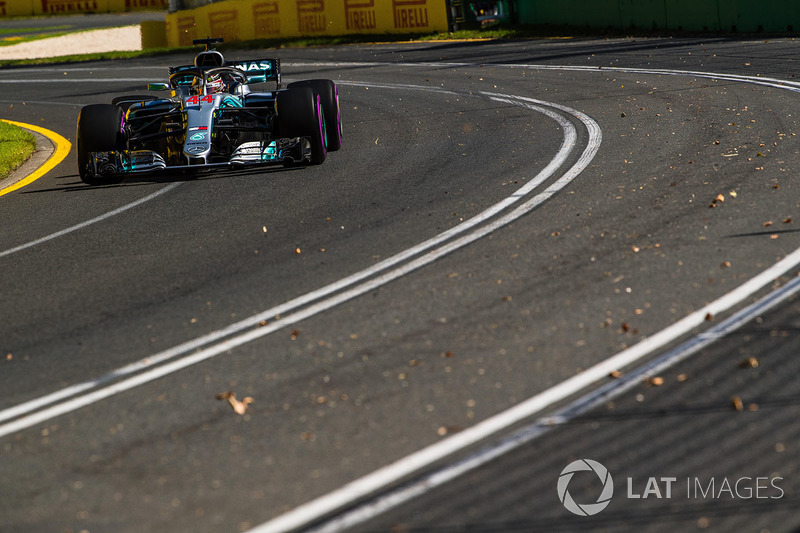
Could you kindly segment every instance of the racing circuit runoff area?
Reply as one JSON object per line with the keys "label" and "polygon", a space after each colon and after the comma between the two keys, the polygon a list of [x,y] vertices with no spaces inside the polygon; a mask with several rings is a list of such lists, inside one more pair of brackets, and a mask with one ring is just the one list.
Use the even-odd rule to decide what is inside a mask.
{"label": "racing circuit runoff area", "polygon": [[[177,176],[136,176],[109,187],[87,187],[78,179],[73,155],[42,178],[0,198],[0,263],[3,267],[0,426],[2,531],[278,531],[296,529],[373,531],[688,530],[792,531],[798,529],[798,438],[797,283],[798,165],[795,43],[788,39],[678,39],[540,40],[511,43],[424,43],[281,51],[284,79],[331,78],[339,84],[344,132],[343,148],[317,167]],[[72,141],[79,107],[140,91],[189,56],[159,59],[4,70],[1,81],[3,118],[47,128]],[[236,414],[224,394],[253,398],[243,415]]]}

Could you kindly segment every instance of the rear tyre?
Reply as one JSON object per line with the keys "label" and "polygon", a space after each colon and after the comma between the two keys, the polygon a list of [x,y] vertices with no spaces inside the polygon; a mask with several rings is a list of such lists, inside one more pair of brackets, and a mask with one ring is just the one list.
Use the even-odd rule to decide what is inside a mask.
{"label": "rear tyre", "polygon": [[325,79],[315,79],[296,82],[291,83],[287,85],[288,88],[303,87],[307,87],[311,88],[319,94],[325,119],[326,141],[326,147],[328,152],[336,151],[340,149],[342,142],[342,129],[337,87],[333,81]]}
{"label": "rear tyre", "polygon": [[311,164],[316,165],[323,163],[327,154],[325,143],[325,124],[319,95],[310,88],[298,87],[279,92],[276,98],[278,134],[281,138],[294,137],[309,137],[311,141]]}
{"label": "rear tyre", "polygon": [[121,108],[115,105],[103,104],[96,104],[83,107],[79,114],[77,125],[77,149],[78,169],[81,180],[90,185],[96,185],[118,183],[122,179],[120,175],[102,176],[96,176],[91,173],[89,167],[89,154],[93,152],[106,152],[117,151],[122,148],[124,138],[122,132],[124,113]]}

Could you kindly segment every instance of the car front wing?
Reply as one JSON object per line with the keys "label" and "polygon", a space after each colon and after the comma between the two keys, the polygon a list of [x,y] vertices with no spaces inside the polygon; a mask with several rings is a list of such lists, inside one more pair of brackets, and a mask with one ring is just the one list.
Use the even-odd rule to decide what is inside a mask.
{"label": "car front wing", "polygon": [[257,165],[310,163],[311,159],[311,143],[309,137],[295,137],[293,138],[282,138],[266,142],[256,141],[244,143],[235,148],[228,161],[211,163],[201,162],[194,163],[191,159],[182,165],[168,165],[164,158],[156,152],[147,150],[126,150],[106,152],[94,152],[89,155],[89,167],[91,174],[98,177],[171,170],[189,169],[228,168]]}

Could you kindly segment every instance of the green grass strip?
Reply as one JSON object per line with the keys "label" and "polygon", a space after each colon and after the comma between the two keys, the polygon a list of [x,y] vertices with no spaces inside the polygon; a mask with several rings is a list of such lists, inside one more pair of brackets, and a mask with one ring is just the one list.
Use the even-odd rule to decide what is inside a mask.
{"label": "green grass strip", "polygon": [[0,35],[11,34],[39,33],[52,32],[60,30],[67,30],[72,26],[68,25],[60,25],[56,26],[51,26],[20,28],[0,28]]}
{"label": "green grass strip", "polygon": [[0,179],[4,179],[8,176],[17,168],[30,158],[36,148],[36,140],[33,134],[15,125],[0,121]]}
{"label": "green grass strip", "polygon": [[5,46],[12,46],[18,44],[40,40],[48,38],[61,36],[70,33],[78,33],[76,32],[59,32],[57,33],[29,34],[28,35],[11,37],[0,37],[0,47]]}

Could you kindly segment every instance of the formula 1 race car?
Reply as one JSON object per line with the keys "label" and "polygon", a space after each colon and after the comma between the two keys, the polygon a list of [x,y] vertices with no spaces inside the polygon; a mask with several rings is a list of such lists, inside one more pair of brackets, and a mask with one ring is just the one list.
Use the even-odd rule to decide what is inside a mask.
{"label": "formula 1 race car", "polygon": [[[82,181],[94,185],[116,183],[129,174],[163,170],[225,168],[270,164],[290,166],[305,164],[318,165],[324,161],[327,153],[340,149],[342,136],[337,87],[331,80],[316,79],[291,83],[282,90],[279,59],[264,59],[228,62],[220,52],[209,47],[223,39],[201,39],[193,42],[207,47],[195,57],[194,64],[169,68],[169,83],[149,83],[149,91],[171,91],[170,97],[133,95],[114,98],[111,104],[95,104],[82,107],[77,122],[77,154],[79,174]],[[275,90],[254,90],[252,86],[275,82]]]}

